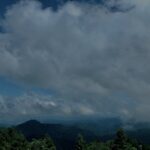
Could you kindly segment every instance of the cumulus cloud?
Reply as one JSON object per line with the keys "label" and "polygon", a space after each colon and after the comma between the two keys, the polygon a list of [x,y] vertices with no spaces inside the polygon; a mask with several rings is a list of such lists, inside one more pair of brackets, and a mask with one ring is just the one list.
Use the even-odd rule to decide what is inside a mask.
{"label": "cumulus cloud", "polygon": [[[58,98],[63,100],[63,107],[57,107],[65,114],[75,114],[79,113],[83,114],[110,115],[117,115],[122,117],[133,118],[140,120],[148,120],[146,113],[149,113],[149,107],[147,107],[150,103],[149,99],[150,95],[150,69],[149,65],[150,61],[150,45],[149,22],[150,13],[149,8],[150,2],[146,0],[127,0],[115,1],[108,1],[107,6],[111,7],[117,4],[123,10],[134,6],[134,8],[124,12],[120,11],[113,13],[104,7],[98,5],[94,5],[72,2],[67,3],[54,12],[51,8],[43,9],[38,1],[22,1],[14,5],[7,10],[4,18],[0,22],[4,33],[0,33],[0,74],[6,76],[24,83],[45,88],[52,89],[56,95],[52,102],[48,100],[44,101],[42,97],[40,102],[35,98],[29,98],[28,103],[23,97],[21,101],[16,98],[14,104],[16,103],[15,108],[17,114],[23,110],[25,114],[28,107],[33,107],[31,114],[40,112],[47,113],[52,111],[55,114],[59,113],[55,102]],[[9,108],[4,105],[4,102],[1,97],[1,106],[4,113]],[[22,107],[21,103],[26,104]]]}

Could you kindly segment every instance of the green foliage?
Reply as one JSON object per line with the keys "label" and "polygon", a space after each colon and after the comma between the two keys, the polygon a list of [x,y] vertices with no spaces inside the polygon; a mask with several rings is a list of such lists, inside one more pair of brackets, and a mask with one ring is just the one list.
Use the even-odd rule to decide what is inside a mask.
{"label": "green foliage", "polygon": [[29,144],[28,149],[31,150],[56,150],[56,148],[51,138],[47,136],[45,138],[37,140],[35,139],[30,143]]}
{"label": "green foliage", "polygon": [[86,150],[86,143],[82,135],[80,133],[77,138],[77,141],[75,146],[75,150]]}
{"label": "green foliage", "polygon": [[129,139],[123,130],[124,129],[119,129],[116,134],[116,138],[113,140],[106,142],[106,143],[98,141],[94,141],[89,143],[86,143],[82,135],[79,135],[77,141],[76,147],[75,150],[137,150],[138,144],[136,140],[133,140]]}
{"label": "green foliage", "polygon": [[134,146],[136,145],[136,141],[132,141],[131,138],[129,141],[129,139],[125,133],[123,129],[119,129],[116,134],[116,137],[114,141],[111,149],[114,150],[136,150],[138,149]]}
{"label": "green foliage", "polygon": [[51,138],[47,136],[42,139],[37,140],[37,139],[32,140],[34,141],[29,142],[27,141],[23,135],[24,134],[22,134],[18,132],[14,129],[13,128],[9,128],[7,129],[1,129],[0,132],[0,150],[56,150],[56,148]]}
{"label": "green foliage", "polygon": [[18,133],[15,129],[11,128],[7,128],[9,129],[1,129],[0,132],[0,148],[3,150],[27,150],[27,143],[28,143],[24,136],[20,133]]}
{"label": "green foliage", "polygon": [[86,150],[110,150],[108,145],[104,143],[98,142],[92,142],[86,146]]}
{"label": "green foliage", "polygon": [[[0,129],[0,150],[56,150],[56,148],[51,138],[47,135],[44,137],[40,139],[33,139],[32,141],[28,142],[24,136],[24,135],[12,128],[9,128],[5,129]],[[113,140],[105,142],[98,141],[86,142],[81,134],[78,135],[77,140],[75,146],[75,150],[150,150],[150,145],[142,145],[138,143],[135,139],[129,139],[123,130],[124,129],[119,129],[116,134],[116,138]]]}
{"label": "green foliage", "polygon": [[150,150],[150,145],[143,145],[143,150]]}
{"label": "green foliage", "polygon": [[124,129],[119,129],[116,134],[116,138],[114,142],[114,143],[120,147],[121,148],[123,148],[124,145],[126,145],[127,139],[127,137],[124,131],[122,130]]}

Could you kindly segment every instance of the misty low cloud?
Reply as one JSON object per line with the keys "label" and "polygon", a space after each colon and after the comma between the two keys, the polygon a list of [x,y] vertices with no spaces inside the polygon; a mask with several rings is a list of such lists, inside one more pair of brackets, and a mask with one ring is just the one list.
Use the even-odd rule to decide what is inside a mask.
{"label": "misty low cloud", "polygon": [[[41,4],[35,1],[22,1],[10,7],[7,11],[4,18],[0,20],[1,27],[3,31],[0,35],[0,74],[23,83],[54,90],[55,95],[52,99],[32,97],[27,98],[23,96],[20,98],[15,98],[11,100],[0,98],[1,109],[0,114],[13,112],[15,116],[26,113],[29,115],[44,113],[45,114],[72,114],[73,116],[79,113],[83,115],[92,114],[100,116],[115,115],[124,118],[134,118],[138,120],[148,120],[147,114],[149,114],[150,96],[150,66],[149,68],[150,60],[150,20],[149,22],[150,13],[149,8],[150,2],[146,0],[135,0],[125,1],[123,0],[116,4],[121,8],[129,11],[119,11],[114,13],[110,12],[107,8],[100,5],[94,5],[69,2],[55,11],[50,8],[42,9]],[[117,1],[108,1],[107,6],[115,5]],[[9,108],[8,102],[13,102],[12,108]],[[63,99],[59,103],[58,99]],[[128,10],[131,6],[135,6]]]}
{"label": "misty low cloud", "polygon": [[11,122],[15,123],[16,121],[21,120],[19,121],[26,119],[33,119],[33,118],[45,120],[52,118],[58,119],[59,117],[64,118],[64,115],[66,118],[79,117],[82,115],[87,116],[95,114],[95,112],[93,111],[91,106],[85,103],[81,102],[81,103],[76,105],[73,101],[68,101],[70,102],[65,101],[62,99],[58,98],[48,95],[43,95],[35,93],[26,93],[24,94],[16,97],[0,96],[0,121]]}

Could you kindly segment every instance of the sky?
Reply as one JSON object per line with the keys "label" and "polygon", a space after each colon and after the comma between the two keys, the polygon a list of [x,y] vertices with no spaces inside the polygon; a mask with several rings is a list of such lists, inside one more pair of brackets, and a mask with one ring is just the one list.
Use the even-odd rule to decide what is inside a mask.
{"label": "sky", "polygon": [[124,120],[149,121],[150,105],[150,66],[149,68],[150,60],[150,11],[149,9],[150,1],[144,0],[127,0],[85,1],[76,0],[72,1],[48,0],[43,1],[33,0],[1,0],[0,3],[0,122],[16,122],[34,118],[44,120],[49,120],[52,118],[67,118],[104,117],[118,117]]}

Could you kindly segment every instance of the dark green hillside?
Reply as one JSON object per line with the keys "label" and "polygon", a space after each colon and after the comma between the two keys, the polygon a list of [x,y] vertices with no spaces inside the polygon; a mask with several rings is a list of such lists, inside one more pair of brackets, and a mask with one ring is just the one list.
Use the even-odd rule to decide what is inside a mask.
{"label": "dark green hillside", "polygon": [[[95,120],[88,123],[88,121],[80,122],[77,123],[72,125],[56,124],[50,124],[40,123],[39,121],[33,120],[28,121],[17,126],[16,125],[16,129],[19,131],[30,141],[34,138],[39,139],[45,135],[46,134],[48,134],[53,140],[58,150],[68,150],[73,149],[76,142],[76,138],[79,133],[82,134],[88,143],[95,140],[105,142],[115,138],[115,133],[118,128],[122,128],[120,127],[124,125],[119,121],[121,120],[117,120],[115,118],[109,119]],[[129,136],[130,138],[135,139],[140,142],[144,144],[150,144],[150,130],[149,125],[145,124],[142,125],[136,124],[134,126],[134,130],[127,130],[126,132]]]}
{"label": "dark green hillside", "polygon": [[[75,144],[72,145],[72,149],[70,149],[66,144],[66,148],[59,148],[57,149],[72,150],[143,150],[150,150],[150,146],[146,145],[143,145],[135,140],[130,139],[125,133],[122,129],[119,129],[116,134],[114,139],[112,139],[106,142],[101,142],[101,140],[99,139],[91,141],[92,142],[87,142],[81,134],[78,135],[78,136],[74,142]],[[8,128],[4,129],[1,128],[0,131],[0,150],[56,150],[56,148],[51,138],[47,135],[39,139],[33,139],[30,141],[29,141],[25,138],[23,134],[12,128]]]}
{"label": "dark green hillside", "polygon": [[[96,137],[93,131],[98,131],[98,125],[95,124],[96,129],[92,130],[93,126],[88,126],[85,122],[85,130],[81,124],[82,130],[76,123],[76,126],[71,125],[51,124],[47,124],[41,123],[35,120],[31,120],[12,128],[0,128],[0,150],[57,150],[112,150],[150,150],[150,132],[149,128],[142,128],[145,126],[137,127],[136,129],[124,132],[121,128],[115,133],[116,126],[111,123],[107,126],[101,125],[99,127],[101,128],[97,135],[100,135]],[[102,136],[99,134],[105,132],[107,133]],[[102,126],[105,131],[102,131]],[[108,123],[107,121],[102,123]],[[109,129],[108,131],[105,129]]]}
{"label": "dark green hillside", "polygon": [[37,140],[38,139],[34,139],[31,141],[30,142],[28,141],[27,140],[22,133],[18,132],[16,129],[12,128],[5,128],[7,129],[1,128],[0,131],[0,150],[56,150],[56,148],[52,140],[49,136],[46,136]]}
{"label": "dark green hillside", "polygon": [[16,129],[22,133],[30,142],[33,138],[37,138],[38,139],[42,137],[46,134],[50,135],[54,141],[54,142],[60,150],[67,149],[67,148],[72,149],[73,149],[73,146],[75,143],[76,138],[79,133],[81,133],[85,138],[86,136],[87,141],[91,141],[92,140],[97,139],[97,135],[96,137],[92,132],[85,129],[80,129],[79,127],[70,125],[52,124],[47,124],[41,123],[35,120],[31,120],[17,126],[16,125]]}

